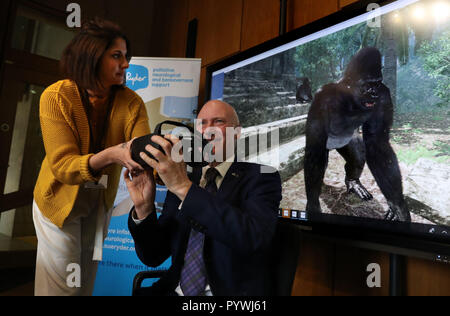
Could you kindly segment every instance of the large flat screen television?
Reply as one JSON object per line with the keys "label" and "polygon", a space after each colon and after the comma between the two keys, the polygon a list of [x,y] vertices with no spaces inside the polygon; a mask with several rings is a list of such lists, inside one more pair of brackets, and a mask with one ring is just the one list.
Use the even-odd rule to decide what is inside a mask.
{"label": "large flat screen television", "polygon": [[[262,163],[276,168],[281,174],[283,195],[279,216],[285,220],[309,227],[322,234],[356,240],[364,240],[395,248],[414,251],[432,259],[449,262],[450,250],[450,17],[448,1],[399,0],[391,2],[378,2],[363,7],[360,3],[209,66],[207,70],[207,99],[220,99],[234,106],[241,120],[241,141],[244,160]],[[327,84],[338,82],[345,89],[346,69],[351,59],[364,47],[375,47],[381,54],[382,84],[388,88],[393,111],[393,120],[389,131],[385,131],[390,117],[368,114],[370,123],[366,127],[353,122],[354,131],[342,126],[340,122],[356,112],[330,109],[343,103],[321,100],[325,97],[346,99]],[[328,161],[320,196],[320,212],[307,210],[308,199],[305,181],[305,156],[307,140],[307,124],[314,125],[313,115],[315,120],[322,118],[326,120]],[[377,160],[371,163],[378,175],[378,181],[366,162],[358,181],[371,195],[373,199],[365,200],[354,192],[347,172],[345,156],[337,143],[346,138],[362,142],[378,124],[386,124],[378,136],[369,138],[378,142],[388,141],[394,155],[386,151],[377,154],[365,152],[366,159]],[[309,133],[312,155],[309,159],[309,168],[320,166],[321,157],[315,156],[314,151],[322,132],[318,128]],[[409,216],[395,216],[388,211],[402,190],[406,206],[401,210]],[[385,94],[374,101],[364,103],[367,108],[355,113],[371,113],[383,102],[385,113],[389,111]],[[370,57],[359,59],[365,66],[378,63]],[[362,152],[371,144],[351,147]],[[340,132],[347,133],[346,137],[331,139]],[[378,185],[388,178],[391,184]],[[313,103],[318,103],[315,110],[310,110]]]}

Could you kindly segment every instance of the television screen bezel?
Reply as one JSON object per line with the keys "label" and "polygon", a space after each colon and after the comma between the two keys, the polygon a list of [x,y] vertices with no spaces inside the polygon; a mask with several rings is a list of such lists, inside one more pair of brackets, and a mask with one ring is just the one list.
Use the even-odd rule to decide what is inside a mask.
{"label": "television screen bezel", "polygon": [[[320,220],[315,219],[314,215],[308,214],[308,218],[304,220],[285,218],[280,214],[280,220],[298,225],[314,234],[327,238],[337,239],[352,244],[387,252],[413,256],[443,262],[450,263],[450,239],[446,238],[441,234],[434,234],[427,232],[425,228],[434,227],[441,231],[446,229],[450,234],[450,226],[430,225],[414,223],[383,222],[383,220],[377,220],[348,216],[326,214],[326,218],[322,215]],[[382,7],[398,1],[358,1],[336,12],[258,45],[209,65],[206,69],[205,94],[205,102],[211,99],[211,86],[213,73],[224,68],[291,42],[367,13],[367,4],[376,3]],[[419,225],[424,228],[422,232],[410,228],[414,226]]]}

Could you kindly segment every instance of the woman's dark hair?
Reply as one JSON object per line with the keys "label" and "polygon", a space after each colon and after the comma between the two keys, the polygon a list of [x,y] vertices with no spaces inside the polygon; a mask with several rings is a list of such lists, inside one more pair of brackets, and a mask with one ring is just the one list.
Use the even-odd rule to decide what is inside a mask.
{"label": "woman's dark hair", "polygon": [[112,22],[98,18],[96,18],[83,23],[80,32],[76,35],[65,49],[60,62],[60,69],[63,76],[67,79],[73,80],[80,88],[85,89],[102,90],[103,87],[98,75],[101,57],[117,38],[121,38],[125,40],[127,48],[127,56],[128,62],[131,58],[131,49],[129,40],[118,25]]}

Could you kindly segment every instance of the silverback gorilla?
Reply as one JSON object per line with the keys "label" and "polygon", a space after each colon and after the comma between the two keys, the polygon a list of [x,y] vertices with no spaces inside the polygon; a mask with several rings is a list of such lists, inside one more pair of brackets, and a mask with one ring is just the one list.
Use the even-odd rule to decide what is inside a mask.
{"label": "silverback gorilla", "polygon": [[[389,142],[389,134],[393,119],[393,107],[389,89],[382,83],[381,54],[376,48],[368,47],[360,50],[350,61],[345,71],[344,76],[339,82],[325,85],[315,94],[308,116],[306,130],[305,179],[307,198],[307,212],[321,212],[319,200],[324,176],[328,161],[329,150],[336,149],[346,162],[345,166],[347,191],[355,193],[363,200],[369,200],[373,197],[364,187],[359,180],[366,162],[377,183],[388,203],[389,209],[385,218],[389,220],[396,220],[409,222],[411,218],[403,196],[400,170],[396,156]],[[363,140],[356,132],[362,124]]]}

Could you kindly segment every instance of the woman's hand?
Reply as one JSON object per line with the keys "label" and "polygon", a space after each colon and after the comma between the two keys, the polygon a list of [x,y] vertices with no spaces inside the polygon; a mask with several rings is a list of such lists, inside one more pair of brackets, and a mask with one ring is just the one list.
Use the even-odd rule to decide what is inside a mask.
{"label": "woman's hand", "polygon": [[130,171],[132,176],[140,173],[144,171],[144,170],[139,164],[132,160],[130,148],[134,139],[130,141],[125,143],[110,147],[93,156],[89,160],[89,166],[94,172],[98,172],[112,164],[118,164],[124,167]]}
{"label": "woman's hand", "polygon": [[127,169],[131,172],[131,175],[137,174],[143,172],[144,170],[142,167],[131,158],[131,145],[135,138],[130,141],[113,147],[114,150],[113,154],[113,158],[115,163],[119,164]]}
{"label": "woman's hand", "polygon": [[135,206],[136,215],[138,220],[144,219],[154,211],[155,209],[154,203],[155,199],[156,186],[152,170],[147,170],[135,175],[130,178],[130,171],[126,170],[123,176],[132,200]]}

